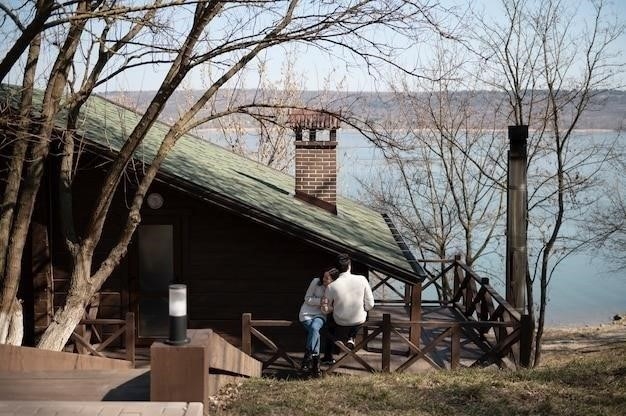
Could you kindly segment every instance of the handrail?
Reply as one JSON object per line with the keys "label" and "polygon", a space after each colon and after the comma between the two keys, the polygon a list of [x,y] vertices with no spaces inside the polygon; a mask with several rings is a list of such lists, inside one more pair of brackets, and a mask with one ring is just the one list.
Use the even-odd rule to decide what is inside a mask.
{"label": "handrail", "polygon": [[[494,362],[502,366],[504,357],[511,356],[517,364],[526,366],[530,356],[530,343],[532,339],[532,322],[529,318],[513,308],[489,283],[489,279],[480,277],[458,257],[452,260],[418,260],[424,263],[450,264],[442,268],[438,275],[433,273],[422,290],[433,284],[442,287],[437,280],[446,278],[446,273],[454,272],[454,283],[448,286],[451,290],[451,297],[432,301],[416,298],[414,302],[424,305],[434,302],[444,306],[450,306],[466,319],[459,321],[433,321],[415,320],[418,315],[409,321],[393,322],[383,320],[368,320],[362,325],[374,332],[365,336],[365,341],[351,351],[337,340],[336,345],[343,354],[334,366],[329,367],[326,371],[332,371],[350,355],[368,371],[372,371],[371,367],[357,356],[355,352],[366,346],[368,341],[381,334],[383,339],[381,362],[381,371],[388,371],[391,350],[389,342],[391,332],[408,346],[413,355],[410,359],[399,367],[396,371],[402,371],[412,365],[415,361],[424,360],[434,367],[439,367],[427,357],[427,353],[447,337],[458,338],[461,331],[485,352],[473,365],[480,365]],[[296,369],[295,359],[276,343],[260,332],[258,328],[275,326],[290,327],[298,322],[275,320],[252,320],[251,314],[244,314],[242,321],[242,344],[245,352],[252,354],[252,337],[254,336],[271,349],[274,353],[270,361],[265,363],[264,367],[281,357],[290,363]],[[425,346],[415,345],[420,343],[419,336],[408,339],[397,330],[408,328],[418,334],[424,329],[444,329],[432,343]],[[456,355],[461,345],[450,345],[452,369],[458,364]],[[519,355],[513,356],[512,346],[518,342],[520,346]],[[385,279],[378,285],[387,284]]]}
{"label": "handrail", "polygon": [[474,271],[465,264],[460,262],[454,262],[466,272],[466,279],[469,277],[479,284],[487,290],[493,299],[497,301],[510,315],[512,317],[518,321],[522,320],[521,319],[521,315],[518,311],[511,307],[509,303],[488,283],[488,279],[483,279],[477,276]]}
{"label": "handrail", "polygon": [[[373,331],[352,349],[348,349],[341,341],[335,340],[335,345],[340,349],[341,353],[336,362],[327,369],[325,373],[331,373],[337,368],[349,357],[353,358],[368,372],[377,371],[390,372],[391,355],[395,355],[391,349],[391,334],[395,335],[400,341],[408,346],[410,353],[408,358],[393,371],[402,372],[409,368],[416,362],[421,360],[438,369],[442,368],[427,355],[446,340],[450,337],[450,368],[454,369],[460,366],[460,351],[461,347],[460,338],[464,328],[501,329],[512,328],[512,331],[492,345],[488,343],[482,345],[484,354],[470,366],[494,362],[502,367],[504,357],[512,344],[519,340],[520,328],[520,322],[516,320],[488,321],[475,320],[461,321],[446,321],[442,320],[434,321],[407,321],[391,322],[390,314],[385,313],[382,320],[367,320],[363,325]],[[264,327],[292,327],[299,322],[283,320],[253,320],[251,313],[243,313],[242,318],[242,350],[253,357],[251,337],[255,337],[272,350],[273,355],[262,363],[264,369],[271,365],[279,358],[283,357],[292,368],[297,369],[296,358],[292,356],[276,341],[271,339],[259,330]],[[398,330],[402,328],[410,328],[416,325],[430,329],[442,329],[441,333],[436,336],[434,340],[423,346],[415,344]],[[357,354],[369,342],[382,333],[382,348],[380,354],[380,369],[374,369]]]}
{"label": "handrail", "polygon": [[[518,321],[522,319],[521,314],[516,310],[488,283],[488,279],[479,277],[468,265],[455,258],[456,259],[427,260],[423,259],[418,261],[428,263],[439,263],[443,264],[450,263],[444,270],[440,271],[431,278],[427,279],[427,283],[421,288],[424,290],[431,285],[437,285],[436,281],[443,278],[445,274],[455,269],[455,280],[459,278],[457,274],[459,269],[463,271],[465,275],[460,282],[455,282],[452,299],[453,303],[464,297],[464,293],[466,293],[472,282],[488,293],[492,300],[501,305],[505,312],[509,314],[514,319]],[[443,303],[447,303],[440,299],[431,301],[424,300],[425,303],[431,303],[436,302]],[[477,293],[481,290],[477,289],[476,291],[470,290]],[[467,297],[466,302],[472,302]]]}
{"label": "handrail", "polygon": [[[96,343],[91,343],[91,331],[86,331],[87,336],[79,334],[75,328],[70,337],[75,343],[83,348],[77,348],[78,352],[87,355],[93,355],[101,357],[106,357],[103,351],[114,341],[122,337],[124,342],[126,360],[131,362],[132,367],[135,367],[135,322],[133,312],[128,312],[124,319],[117,319],[99,318],[81,319],[78,325],[87,325],[92,327],[94,334],[98,337],[100,342]],[[101,331],[97,331],[95,327],[104,325],[117,326],[120,327],[107,338],[103,340],[101,337]]]}

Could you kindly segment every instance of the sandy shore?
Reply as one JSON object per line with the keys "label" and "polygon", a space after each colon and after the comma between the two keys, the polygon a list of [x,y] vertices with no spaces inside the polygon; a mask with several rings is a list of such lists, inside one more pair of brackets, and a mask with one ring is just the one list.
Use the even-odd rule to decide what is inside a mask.
{"label": "sandy shore", "polygon": [[589,325],[578,327],[566,327],[546,328],[543,338],[543,362],[546,363],[556,360],[573,359],[580,355],[596,352],[600,350],[615,348],[618,344],[626,345],[626,318],[606,324],[594,325]]}

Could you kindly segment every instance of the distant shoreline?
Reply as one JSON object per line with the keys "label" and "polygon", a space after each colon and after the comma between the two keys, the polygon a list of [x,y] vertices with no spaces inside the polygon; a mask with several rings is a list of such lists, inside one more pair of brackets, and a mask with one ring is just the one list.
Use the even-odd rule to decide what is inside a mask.
{"label": "distant shoreline", "polygon": [[578,323],[562,323],[564,324],[555,323],[545,324],[545,328],[550,330],[557,331],[572,331],[579,330],[583,328],[611,327],[614,326],[624,326],[626,329],[626,313],[617,314],[623,318],[620,320],[614,320],[609,316],[606,321],[602,322],[584,323],[576,324]]}
{"label": "distant shoreline", "polygon": [[[247,127],[239,128],[225,128],[208,127],[204,128],[197,128],[193,131],[200,132],[220,132],[224,131],[229,132],[241,131],[247,134],[254,133],[258,132],[258,128]],[[594,129],[585,128],[581,129],[574,129],[573,132],[578,133],[620,133],[622,130],[610,129]],[[358,132],[360,130],[353,128],[341,128],[340,131]],[[503,128],[504,129],[495,129],[487,132],[507,132],[507,129]],[[396,129],[393,131],[400,131],[405,132],[408,130],[402,129]],[[415,129],[412,131],[425,131],[425,129]],[[477,131],[475,130],[469,129],[469,131]],[[533,129],[528,131],[533,132]]]}

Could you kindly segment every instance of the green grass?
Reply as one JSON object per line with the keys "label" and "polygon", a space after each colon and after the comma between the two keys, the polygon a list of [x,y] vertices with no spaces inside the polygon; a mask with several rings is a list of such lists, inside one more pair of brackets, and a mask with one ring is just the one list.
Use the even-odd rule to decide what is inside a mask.
{"label": "green grass", "polygon": [[554,362],[534,370],[504,371],[469,369],[436,372],[422,375],[378,374],[367,376],[330,376],[319,379],[303,380],[251,379],[236,387],[230,387],[217,401],[218,405],[210,409],[211,414],[224,415],[392,415],[507,415],[626,415],[626,344],[614,348]]}

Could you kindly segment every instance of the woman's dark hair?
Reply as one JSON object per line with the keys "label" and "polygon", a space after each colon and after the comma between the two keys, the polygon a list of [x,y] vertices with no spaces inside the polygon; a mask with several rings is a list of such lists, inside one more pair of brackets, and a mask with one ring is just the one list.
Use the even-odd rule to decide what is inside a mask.
{"label": "woman's dark hair", "polygon": [[[336,280],[340,273],[338,269],[336,267],[332,267],[330,268],[325,270],[324,273],[328,272],[333,281]],[[323,275],[322,278],[319,279],[318,284],[319,286],[323,285]]]}

